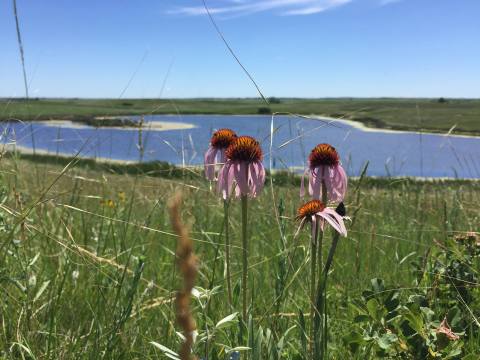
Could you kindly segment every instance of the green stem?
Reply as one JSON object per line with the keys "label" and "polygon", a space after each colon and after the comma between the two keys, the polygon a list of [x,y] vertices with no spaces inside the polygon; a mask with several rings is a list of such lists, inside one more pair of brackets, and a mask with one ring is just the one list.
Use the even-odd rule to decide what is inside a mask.
{"label": "green stem", "polygon": [[311,232],[310,255],[311,256],[310,263],[311,267],[310,282],[310,318],[312,322],[310,329],[310,346],[311,356],[312,360],[313,358],[314,345],[313,347],[314,340],[314,327],[313,320],[315,316],[316,312],[315,302],[316,298],[316,273],[317,267],[316,263],[317,257],[317,243],[318,229],[319,225],[317,221],[317,226],[315,230]]}
{"label": "green stem", "polygon": [[322,309],[323,317],[315,316],[314,325],[315,333],[319,330],[320,326],[320,320],[323,320],[323,330],[321,335],[322,345],[321,347],[323,355],[322,359],[326,356],[327,346],[327,336],[326,332],[327,326],[327,305],[326,288],[329,270],[332,264],[334,255],[337,247],[340,236],[339,232],[334,232],[331,246],[329,252],[321,278],[322,279],[320,285],[318,289],[316,300],[316,305],[318,309]]}
{"label": "green stem", "polygon": [[241,199],[242,207],[242,252],[243,250],[242,263],[243,268],[242,275],[242,288],[243,312],[242,312],[245,323],[247,322],[247,292],[248,270],[248,255],[247,222],[248,199],[247,195],[242,195]]}
{"label": "green stem", "polygon": [[[327,303],[326,284],[327,278],[325,275],[324,282],[324,289],[322,290],[324,301],[323,303],[324,307],[318,310],[322,316],[322,320],[321,334],[323,335],[322,342],[323,347],[322,352],[323,358],[326,358],[327,354],[326,355],[327,349],[327,330],[328,332],[327,323]],[[319,258],[320,256],[319,265],[319,282],[321,281],[323,268],[323,253],[322,255],[323,241],[324,234],[322,231],[320,237],[319,243],[320,241]],[[323,179],[321,184],[322,188],[322,201],[325,206],[327,206],[328,200],[328,196],[326,184]],[[317,288],[320,289],[320,283]]]}
{"label": "green stem", "polygon": [[[319,282],[321,281],[320,274],[322,273],[323,269],[323,241],[324,235],[323,231],[319,233],[318,240],[318,266]],[[328,200],[328,195],[326,185],[324,180],[323,179],[321,184],[322,188],[322,198],[321,200],[324,205],[327,206]]]}
{"label": "green stem", "polygon": [[[327,329],[326,298],[326,278],[322,277],[322,271],[324,271],[323,264],[323,246],[324,234],[322,230],[318,235],[318,283],[316,289],[315,297],[312,301],[317,311],[313,314],[311,319],[312,323],[314,343],[313,347],[314,347],[312,358],[319,358],[324,359],[326,355],[326,347],[327,337],[326,333]],[[321,200],[324,205],[327,206],[328,200],[328,195],[326,185],[323,180],[321,184],[322,188],[322,195]]]}
{"label": "green stem", "polygon": [[226,273],[228,299],[230,307],[232,307],[233,302],[231,282],[230,261],[230,250],[229,227],[229,206],[228,199],[224,201],[225,235],[225,241]]}

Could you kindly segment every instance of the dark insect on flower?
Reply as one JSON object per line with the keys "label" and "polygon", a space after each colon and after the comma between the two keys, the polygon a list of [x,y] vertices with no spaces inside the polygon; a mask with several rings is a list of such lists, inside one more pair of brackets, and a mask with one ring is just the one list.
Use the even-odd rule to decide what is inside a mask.
{"label": "dark insect on flower", "polygon": [[301,222],[300,223],[297,234],[307,221],[312,223],[312,230],[314,234],[316,230],[317,224],[318,222],[323,232],[325,220],[339,233],[344,236],[347,236],[347,231],[342,216],[333,209],[325,206],[320,200],[312,200],[299,207],[297,213],[296,220]]}
{"label": "dark insect on flower", "polygon": [[340,216],[345,217],[346,215],[346,208],[343,202],[339,203],[339,204],[335,210]]}

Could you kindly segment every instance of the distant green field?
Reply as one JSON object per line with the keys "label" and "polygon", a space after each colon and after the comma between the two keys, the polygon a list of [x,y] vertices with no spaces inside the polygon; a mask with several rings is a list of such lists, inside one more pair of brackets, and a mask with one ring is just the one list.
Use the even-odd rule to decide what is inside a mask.
{"label": "distant green field", "polygon": [[447,99],[443,101],[439,99],[392,99],[388,98],[368,99],[351,98],[325,99],[297,99],[289,98],[273,99],[268,107],[259,99],[251,99],[86,99],[32,99],[27,103],[22,100],[0,100],[0,120],[15,119],[31,119],[72,118],[84,116],[158,114],[267,114],[271,112],[287,112],[301,114],[313,114],[344,118],[361,122],[371,127],[405,130],[421,130],[439,132],[445,132],[455,126],[454,133],[480,134],[480,99]]}

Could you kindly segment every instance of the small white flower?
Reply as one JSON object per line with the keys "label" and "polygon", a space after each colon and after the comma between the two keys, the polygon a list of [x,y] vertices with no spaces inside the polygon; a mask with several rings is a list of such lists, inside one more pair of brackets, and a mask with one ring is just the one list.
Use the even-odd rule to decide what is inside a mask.
{"label": "small white flower", "polygon": [[29,287],[35,287],[37,282],[37,279],[35,274],[33,274],[29,277],[28,282]]}
{"label": "small white flower", "polygon": [[72,273],[72,278],[75,283],[79,277],[79,272],[78,270],[74,270]]}

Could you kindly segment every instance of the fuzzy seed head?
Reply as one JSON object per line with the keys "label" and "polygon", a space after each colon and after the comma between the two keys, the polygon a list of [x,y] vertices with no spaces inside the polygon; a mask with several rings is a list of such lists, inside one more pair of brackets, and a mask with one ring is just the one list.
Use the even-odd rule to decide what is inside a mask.
{"label": "fuzzy seed head", "polygon": [[220,129],[218,130],[213,134],[210,142],[212,147],[216,148],[217,149],[224,149],[228,148],[237,137],[236,133],[233,130],[224,128],[225,129]]}
{"label": "fuzzy seed head", "polygon": [[232,143],[227,149],[225,153],[227,159],[234,161],[245,161],[250,163],[262,160],[263,156],[262,150],[258,141],[252,137],[248,136],[241,136],[236,138]]}
{"label": "fuzzy seed head", "polygon": [[296,220],[300,221],[305,219],[306,220],[310,220],[312,216],[319,212],[323,211],[325,209],[325,205],[319,200],[312,200],[308,202],[299,207],[298,211],[297,212]]}
{"label": "fuzzy seed head", "polygon": [[315,168],[319,166],[334,166],[339,164],[339,156],[335,148],[328,144],[324,143],[316,146],[311,152],[309,156],[309,161],[311,169]]}

